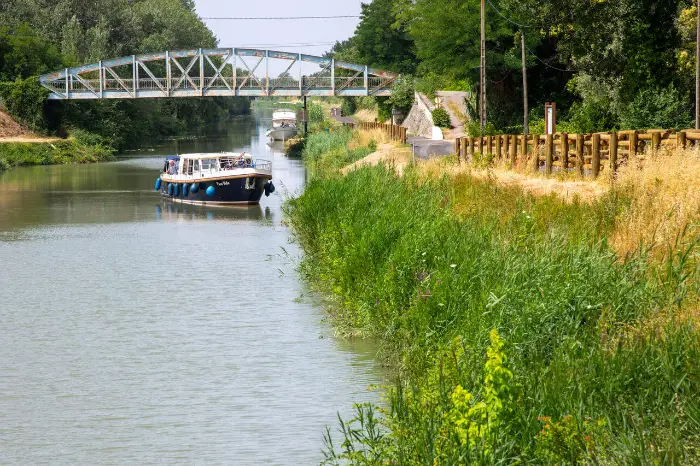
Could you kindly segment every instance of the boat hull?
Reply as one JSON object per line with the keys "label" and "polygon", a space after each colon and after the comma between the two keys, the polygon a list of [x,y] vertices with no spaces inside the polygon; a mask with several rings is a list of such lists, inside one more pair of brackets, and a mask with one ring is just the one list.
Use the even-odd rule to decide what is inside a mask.
{"label": "boat hull", "polygon": [[[257,205],[265,192],[265,185],[272,177],[263,175],[251,175],[236,177],[218,178],[213,180],[177,181],[169,181],[164,179],[160,188],[161,195],[175,202],[198,205],[218,205],[222,206],[237,205]],[[193,193],[191,189],[193,184],[197,185],[197,192]],[[182,188],[187,185],[187,189]],[[213,187],[213,191],[209,187]]]}
{"label": "boat hull", "polygon": [[270,129],[267,133],[268,137],[275,140],[284,140],[292,138],[296,136],[298,131],[296,127],[286,127],[284,128],[276,128]]}

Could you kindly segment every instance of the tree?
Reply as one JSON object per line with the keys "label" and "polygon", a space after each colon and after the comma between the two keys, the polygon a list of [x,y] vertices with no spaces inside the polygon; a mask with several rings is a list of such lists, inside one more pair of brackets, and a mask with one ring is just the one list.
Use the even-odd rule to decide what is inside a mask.
{"label": "tree", "polygon": [[361,20],[349,45],[353,48],[356,53],[355,57],[359,63],[366,64],[373,67],[394,71],[400,73],[414,73],[416,65],[416,59],[414,51],[414,43],[403,24],[399,22],[395,8],[395,2],[391,0],[374,0],[370,3],[362,3]]}
{"label": "tree", "polygon": [[5,27],[0,27],[0,81],[13,81],[17,79],[25,79],[31,76],[47,72],[62,67],[62,58],[57,49],[47,41],[37,36],[33,30],[26,24],[21,24],[15,28]]}

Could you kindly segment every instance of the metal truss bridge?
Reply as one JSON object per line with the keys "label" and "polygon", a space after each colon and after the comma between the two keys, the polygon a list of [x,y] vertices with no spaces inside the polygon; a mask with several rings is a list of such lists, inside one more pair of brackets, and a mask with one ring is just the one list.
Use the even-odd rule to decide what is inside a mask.
{"label": "metal truss bridge", "polygon": [[[294,53],[266,50],[227,48],[182,50],[130,56],[67,69],[41,76],[40,83],[51,92],[48,99],[55,100],[193,97],[204,96],[390,96],[398,75],[329,58]],[[270,77],[270,64],[285,59],[281,68],[287,67],[278,77]],[[305,75],[302,71],[304,64],[312,64],[317,70],[310,75]]]}

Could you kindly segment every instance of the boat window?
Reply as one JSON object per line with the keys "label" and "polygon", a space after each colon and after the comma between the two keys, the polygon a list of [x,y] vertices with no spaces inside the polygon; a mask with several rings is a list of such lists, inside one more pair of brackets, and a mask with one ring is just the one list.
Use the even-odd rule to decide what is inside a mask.
{"label": "boat window", "polygon": [[203,159],[201,160],[202,168],[200,168],[204,171],[218,171],[218,160],[216,159]]}
{"label": "boat window", "polygon": [[183,169],[183,173],[187,175],[192,175],[194,170],[194,161],[190,159],[186,159],[183,163],[184,168]]}

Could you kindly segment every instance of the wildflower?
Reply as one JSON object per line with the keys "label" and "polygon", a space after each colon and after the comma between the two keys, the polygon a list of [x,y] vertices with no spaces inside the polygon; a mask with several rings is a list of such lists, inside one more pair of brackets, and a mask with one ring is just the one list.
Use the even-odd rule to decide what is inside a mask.
{"label": "wildflower", "polygon": [[451,264],[450,267],[454,269],[455,268],[458,266],[455,264]]}

